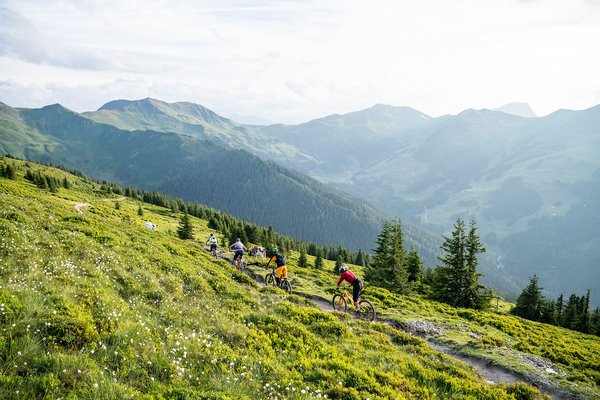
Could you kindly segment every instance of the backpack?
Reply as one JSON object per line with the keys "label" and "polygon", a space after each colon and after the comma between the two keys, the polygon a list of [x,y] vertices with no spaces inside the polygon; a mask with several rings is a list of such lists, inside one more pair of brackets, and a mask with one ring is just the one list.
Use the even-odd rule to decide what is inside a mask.
{"label": "backpack", "polygon": [[276,257],[275,262],[278,267],[286,265],[286,260],[284,256],[282,254],[278,253],[277,253],[275,257]]}

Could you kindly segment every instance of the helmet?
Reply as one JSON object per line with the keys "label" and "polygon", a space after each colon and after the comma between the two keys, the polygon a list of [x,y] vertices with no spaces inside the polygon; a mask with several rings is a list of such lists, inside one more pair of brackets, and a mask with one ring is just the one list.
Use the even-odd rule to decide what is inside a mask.
{"label": "helmet", "polygon": [[345,264],[341,266],[340,266],[339,270],[340,272],[344,272],[348,270],[348,268]]}
{"label": "helmet", "polygon": [[236,238],[235,242],[236,240],[236,242],[240,242],[240,238]]}
{"label": "helmet", "polygon": [[279,250],[275,247],[273,247],[270,252],[271,255],[276,255],[278,251]]}

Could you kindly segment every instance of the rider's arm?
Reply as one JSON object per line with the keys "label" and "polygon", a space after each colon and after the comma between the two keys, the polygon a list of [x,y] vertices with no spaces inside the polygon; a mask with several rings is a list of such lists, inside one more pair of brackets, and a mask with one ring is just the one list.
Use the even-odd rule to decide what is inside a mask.
{"label": "rider's arm", "polygon": [[274,261],[276,257],[274,256],[270,258],[266,265],[266,268],[268,268],[269,264],[273,261]]}

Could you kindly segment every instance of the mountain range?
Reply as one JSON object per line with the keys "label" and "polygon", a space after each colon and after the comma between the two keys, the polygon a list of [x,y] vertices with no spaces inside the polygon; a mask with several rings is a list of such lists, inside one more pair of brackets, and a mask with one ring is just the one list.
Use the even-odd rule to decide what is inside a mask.
{"label": "mountain range", "polygon": [[0,128],[2,150],[10,154],[80,169],[93,176],[153,190],[160,190],[194,201],[198,201],[303,239],[370,249],[382,220],[396,215],[402,219],[420,251],[432,267],[441,235],[448,232],[457,218],[474,218],[488,251],[481,262],[486,281],[503,290],[518,292],[534,273],[550,295],[591,290],[596,303],[600,288],[600,200],[600,106],[581,111],[562,110],[541,118],[519,106],[519,115],[510,114],[511,106],[497,110],[466,110],[459,114],[434,118],[412,108],[381,105],[343,115],[333,115],[296,125],[275,124],[267,126],[240,124],[193,103],[168,103],[150,98],[136,101],[118,100],[107,103],[97,111],[78,114],[56,105],[34,110],[1,107]]}

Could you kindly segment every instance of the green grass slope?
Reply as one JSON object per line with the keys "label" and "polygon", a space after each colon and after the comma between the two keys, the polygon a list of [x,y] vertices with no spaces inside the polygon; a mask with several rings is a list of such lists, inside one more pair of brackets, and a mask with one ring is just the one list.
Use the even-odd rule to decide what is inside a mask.
{"label": "green grass slope", "polygon": [[[299,295],[286,295],[276,288],[264,288],[222,260],[212,260],[202,244],[209,231],[204,220],[193,219],[197,241],[181,241],[175,234],[180,218],[169,210],[125,198],[109,197],[99,190],[99,184],[47,167],[5,158],[0,161],[16,166],[16,180],[0,178],[0,399],[76,398],[81,399],[139,398],[144,399],[442,399],[535,399],[543,396],[525,383],[490,385],[466,365],[430,347],[427,342],[394,327],[404,324],[414,327],[416,319],[444,329],[436,339],[449,345],[509,358],[518,353],[529,359],[548,357],[543,351],[554,352],[557,382],[589,399],[600,395],[597,384],[600,348],[597,338],[495,314],[460,310],[414,298],[397,297],[369,287],[366,296],[373,300],[386,323],[370,323],[354,320],[345,314],[323,312],[305,297],[328,298],[336,279],[328,262],[322,270],[297,268],[297,254],[289,254],[291,279]],[[52,193],[38,188],[22,178],[28,168],[70,181],[71,188]],[[155,232],[144,228],[145,220],[159,225]],[[253,271],[262,275],[266,270],[257,268]],[[140,204],[145,215],[137,215]]]}

